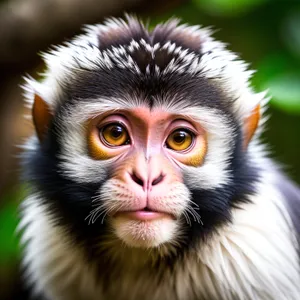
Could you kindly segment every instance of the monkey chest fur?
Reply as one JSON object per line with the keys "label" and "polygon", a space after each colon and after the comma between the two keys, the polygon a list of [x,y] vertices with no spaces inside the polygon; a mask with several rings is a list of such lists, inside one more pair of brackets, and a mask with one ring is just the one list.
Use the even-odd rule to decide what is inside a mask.
{"label": "monkey chest fur", "polygon": [[151,260],[144,259],[152,252],[134,251],[130,254],[123,251],[122,245],[117,249],[125,254],[119,257],[118,253],[111,252],[115,259],[115,265],[111,265],[110,269],[101,269],[101,257],[98,265],[87,261],[78,245],[72,244],[66,237],[64,230],[53,225],[35,196],[27,198],[24,211],[23,224],[27,224],[24,234],[24,239],[28,240],[24,261],[27,265],[28,281],[33,284],[35,294],[44,293],[50,300],[103,299],[140,299],[151,300],[176,299],[180,300],[193,299],[298,299],[300,295],[298,257],[294,246],[295,240],[290,231],[291,225],[288,220],[282,217],[286,212],[281,202],[271,200],[279,198],[276,190],[264,188],[260,197],[253,197],[253,203],[248,205],[247,210],[235,210],[232,224],[222,229],[206,244],[189,252],[179,261],[174,260],[171,266],[164,263],[155,266],[151,265]]}

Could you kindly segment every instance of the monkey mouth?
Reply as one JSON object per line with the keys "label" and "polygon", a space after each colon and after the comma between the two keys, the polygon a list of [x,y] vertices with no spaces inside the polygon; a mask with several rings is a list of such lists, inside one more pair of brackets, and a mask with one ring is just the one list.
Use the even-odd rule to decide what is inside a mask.
{"label": "monkey mouth", "polygon": [[150,221],[168,218],[169,219],[175,219],[175,216],[169,213],[156,211],[152,210],[147,207],[143,209],[134,211],[123,211],[119,212],[114,215],[116,217],[121,217],[133,220],[140,221]]}

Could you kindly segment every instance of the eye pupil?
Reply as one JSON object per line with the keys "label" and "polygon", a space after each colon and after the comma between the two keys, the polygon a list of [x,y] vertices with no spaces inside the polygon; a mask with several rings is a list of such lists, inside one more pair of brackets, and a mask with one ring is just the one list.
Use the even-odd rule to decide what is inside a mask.
{"label": "eye pupil", "polygon": [[174,142],[178,144],[182,144],[185,140],[186,136],[186,133],[181,131],[181,132],[176,133],[173,138]]}
{"label": "eye pupil", "polygon": [[119,126],[114,126],[113,128],[112,126],[111,133],[112,138],[116,138],[116,139],[120,137],[123,133],[123,128]]}

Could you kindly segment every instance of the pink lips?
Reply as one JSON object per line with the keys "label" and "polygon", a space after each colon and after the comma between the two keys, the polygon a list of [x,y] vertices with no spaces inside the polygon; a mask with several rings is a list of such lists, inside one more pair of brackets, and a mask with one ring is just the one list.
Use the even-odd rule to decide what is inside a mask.
{"label": "pink lips", "polygon": [[134,211],[118,213],[117,216],[120,215],[126,217],[130,219],[141,221],[150,221],[165,218],[171,218],[173,217],[169,214],[160,212],[141,210],[137,210],[139,211]]}

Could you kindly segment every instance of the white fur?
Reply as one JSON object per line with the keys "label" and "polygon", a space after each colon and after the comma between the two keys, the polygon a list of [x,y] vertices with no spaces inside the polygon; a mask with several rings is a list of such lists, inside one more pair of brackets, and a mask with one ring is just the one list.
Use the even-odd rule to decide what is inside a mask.
{"label": "white fur", "polygon": [[176,221],[170,218],[163,218],[149,222],[143,222],[130,219],[122,217],[117,217],[112,220],[112,226],[117,237],[127,245],[131,247],[137,247],[146,248],[150,249],[171,241],[176,236],[179,229],[180,228],[176,222]]}
{"label": "white fur", "polygon": [[[113,240],[110,244],[117,243],[111,250],[116,264],[121,266],[121,271],[113,276],[115,282],[111,282],[104,294],[101,284],[96,284],[95,265],[86,263],[80,248],[69,240],[64,228],[53,224],[45,208],[40,203],[39,195],[31,196],[25,201],[23,209],[22,227],[24,228],[23,241],[26,245],[24,263],[27,267],[28,280],[34,284],[36,291],[44,291],[49,299],[68,300],[85,299],[89,300],[110,299],[141,299],[150,300],[173,299],[236,299],[295,300],[299,299],[300,291],[300,277],[296,241],[292,224],[288,214],[283,204],[283,198],[272,184],[272,179],[269,174],[264,176],[257,196],[252,197],[252,203],[243,205],[243,209],[237,209],[233,211],[233,223],[220,229],[213,237],[200,247],[187,253],[182,263],[175,261],[173,272],[169,274],[165,268],[167,280],[163,281],[158,284],[156,276],[152,277],[149,273],[153,259],[151,251],[125,247]],[[102,271],[115,274],[113,269]],[[171,246],[168,251],[173,251]]]}

